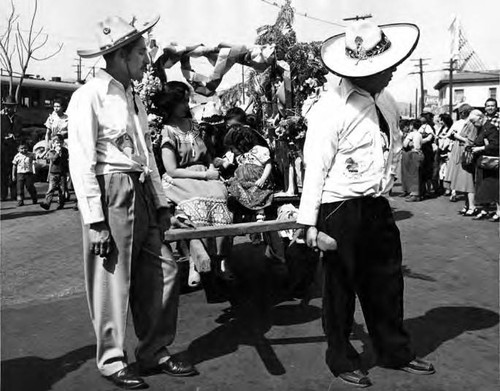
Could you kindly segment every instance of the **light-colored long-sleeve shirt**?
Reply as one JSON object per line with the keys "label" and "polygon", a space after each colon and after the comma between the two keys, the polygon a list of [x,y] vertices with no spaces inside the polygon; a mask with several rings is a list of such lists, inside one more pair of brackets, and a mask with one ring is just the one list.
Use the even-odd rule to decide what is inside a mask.
{"label": "light-colored long-sleeve shirt", "polygon": [[84,224],[88,224],[105,221],[101,200],[101,192],[96,176],[110,173],[125,172],[139,172],[149,175],[152,183],[155,206],[159,208],[169,206],[162,189],[161,180],[155,162],[145,108],[139,98],[135,97],[138,113],[135,112],[131,87],[126,88],[104,70],[100,70],[96,77],[73,93],[67,112],[69,117],[69,132],[68,143],[70,159],[69,163],[71,176]]}
{"label": "light-colored long-sleeve shirt", "polygon": [[[369,93],[354,85],[347,79],[342,79],[340,85],[325,93],[313,107],[307,116],[308,126],[304,150],[305,178],[297,222],[312,226],[316,225],[318,213],[321,204],[341,201],[368,196],[376,197],[386,195],[392,187],[402,147],[401,136],[399,130],[399,115],[396,103],[390,94],[384,90],[373,97]],[[376,107],[377,105],[389,128],[389,139],[381,132]]]}

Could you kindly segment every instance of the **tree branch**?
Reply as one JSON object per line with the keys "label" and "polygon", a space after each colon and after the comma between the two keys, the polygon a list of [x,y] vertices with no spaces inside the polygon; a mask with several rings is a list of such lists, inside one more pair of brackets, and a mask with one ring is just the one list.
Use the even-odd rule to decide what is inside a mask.
{"label": "tree branch", "polygon": [[60,44],[58,49],[57,49],[51,54],[47,56],[40,58],[38,58],[32,55],[32,58],[37,61],[43,61],[55,56],[56,55],[62,50],[63,46],[63,44]]}

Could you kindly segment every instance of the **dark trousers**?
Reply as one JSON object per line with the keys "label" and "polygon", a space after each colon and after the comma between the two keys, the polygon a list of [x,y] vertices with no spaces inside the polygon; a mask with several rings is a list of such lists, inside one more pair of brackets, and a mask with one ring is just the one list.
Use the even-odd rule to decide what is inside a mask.
{"label": "dark trousers", "polygon": [[396,225],[388,201],[384,198],[363,197],[339,203],[322,204],[319,214],[318,228],[338,241],[338,250],[324,253],[323,327],[327,340],[326,362],[334,375],[359,369],[358,354],[349,341],[354,319],[355,294],[360,302],[369,333],[378,356],[379,364],[389,367],[398,367],[412,360],[414,356],[409,344],[409,337],[403,326],[403,293],[402,254],[399,230]]}
{"label": "dark trousers", "polygon": [[45,203],[49,205],[51,204],[54,194],[57,190],[58,196],[58,200],[59,206],[63,206],[65,201],[66,185],[66,179],[64,174],[54,174],[50,173],[49,176],[49,187],[45,199]]}
{"label": "dark trousers", "polygon": [[34,175],[31,173],[17,173],[17,197],[18,201],[24,201],[24,188],[27,189],[33,202],[37,202],[37,193],[34,184]]}
{"label": "dark trousers", "polygon": [[12,164],[6,164],[2,163],[1,172],[1,200],[7,200],[8,196],[9,190],[10,188],[10,199],[15,200],[17,196],[16,182],[12,180]]}

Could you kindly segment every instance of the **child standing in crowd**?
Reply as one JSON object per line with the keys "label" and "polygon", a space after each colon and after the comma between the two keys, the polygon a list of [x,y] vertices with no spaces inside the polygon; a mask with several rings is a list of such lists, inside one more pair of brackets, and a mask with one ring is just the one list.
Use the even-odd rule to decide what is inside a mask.
{"label": "child standing in crowd", "polygon": [[234,199],[245,208],[255,211],[257,221],[263,221],[265,217],[264,209],[272,204],[273,188],[273,183],[271,179],[272,163],[269,149],[264,139],[258,135],[258,133],[249,127],[241,125],[233,125],[224,140],[225,145],[235,154],[238,165],[233,178],[228,181],[228,185],[230,197]]}
{"label": "child standing in crowd", "polygon": [[33,204],[37,204],[37,193],[34,184],[34,154],[28,152],[28,147],[24,144],[20,144],[18,147],[18,152],[13,159],[12,178],[17,184],[17,194],[18,206],[24,206],[24,188],[26,187],[31,197]]}
{"label": "child standing in crowd", "polygon": [[68,150],[63,145],[63,138],[59,133],[52,138],[52,148],[48,153],[48,158],[50,162],[49,171],[49,188],[46,194],[45,201],[40,204],[41,207],[46,210],[50,209],[51,202],[55,192],[58,191],[58,202],[59,204],[57,209],[63,209],[65,200],[66,186],[66,179],[69,169],[69,157]]}

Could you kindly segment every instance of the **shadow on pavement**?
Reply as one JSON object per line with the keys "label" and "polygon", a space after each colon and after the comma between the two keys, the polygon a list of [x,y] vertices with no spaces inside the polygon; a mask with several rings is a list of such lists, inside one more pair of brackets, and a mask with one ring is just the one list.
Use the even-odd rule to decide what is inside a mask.
{"label": "shadow on pavement", "polygon": [[86,361],[95,357],[96,345],[89,345],[70,352],[62,356],[52,359],[44,359],[39,357],[31,356],[2,361],[1,366],[2,377],[1,382],[2,390],[7,391],[19,391],[23,390],[38,391],[43,391],[50,390],[54,384],[62,379],[69,373],[75,371],[83,365]]}
{"label": "shadow on pavement", "polygon": [[[443,344],[458,337],[465,332],[490,328],[496,326],[499,322],[499,313],[487,309],[474,307],[451,307],[439,307],[429,310],[423,315],[418,317],[405,320],[404,325],[410,335],[412,345],[418,357],[424,357],[434,352]],[[363,344],[362,361],[368,364],[367,370],[376,365],[375,353],[370,338],[362,327],[356,327],[354,332],[355,338],[360,340]],[[497,340],[491,342],[497,345]]]}
{"label": "shadow on pavement", "polygon": [[[236,352],[240,345],[254,346],[269,374],[277,376],[283,375],[286,371],[273,349],[271,344],[289,344],[324,341],[324,337],[268,339],[263,335],[272,325],[245,317],[234,319],[217,328],[193,341],[182,355],[186,355],[190,361],[196,364]],[[283,305],[274,308],[271,313],[272,323],[276,325],[295,325],[313,321],[321,317],[321,309],[315,306]]]}
{"label": "shadow on pavement", "polygon": [[408,219],[412,217],[413,217],[413,213],[409,211],[403,210],[395,210],[394,209],[393,214],[395,221],[399,221]]}
{"label": "shadow on pavement", "polygon": [[26,217],[40,216],[48,214],[54,212],[52,211],[45,211],[40,209],[39,211],[28,211],[16,213],[14,212],[6,214],[1,215],[0,218],[1,221],[16,219]]}
{"label": "shadow on pavement", "polygon": [[418,279],[431,282],[437,282],[435,281],[437,280],[432,277],[425,274],[414,272],[406,265],[402,265],[402,270],[404,278],[405,277],[416,279]]}
{"label": "shadow on pavement", "polygon": [[409,319],[404,322],[407,329],[411,335],[414,347],[418,356],[425,356],[435,351],[439,346],[448,341],[454,339],[466,331],[470,331],[486,329],[495,326],[499,323],[499,313],[487,309],[475,307],[451,307],[438,307],[430,310],[420,317]]}

